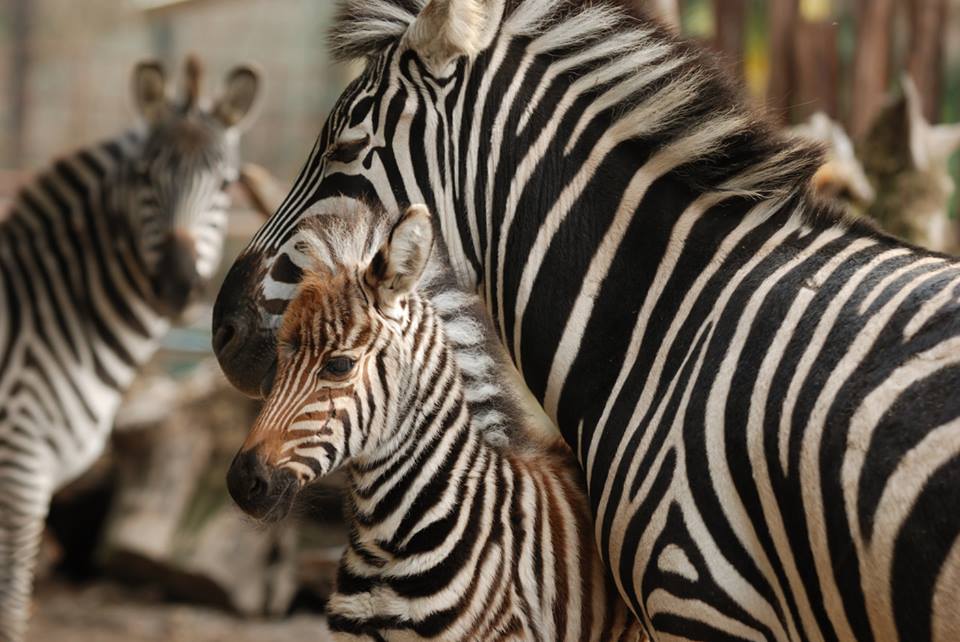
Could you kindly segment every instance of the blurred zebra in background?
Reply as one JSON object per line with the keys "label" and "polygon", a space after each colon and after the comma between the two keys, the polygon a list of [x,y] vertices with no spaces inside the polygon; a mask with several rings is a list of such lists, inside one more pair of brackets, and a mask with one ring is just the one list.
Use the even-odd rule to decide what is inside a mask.
{"label": "blurred zebra in background", "polygon": [[879,113],[875,122],[855,147],[841,126],[822,113],[814,114],[808,122],[791,130],[796,134],[825,144],[827,160],[812,178],[815,192],[844,206],[852,215],[867,215],[885,231],[908,242],[934,251],[956,253],[959,249],[955,223],[951,221],[949,207],[956,188],[948,166],[951,157],[960,147],[960,125],[931,125],[923,114],[921,97],[912,79],[905,75],[902,79],[902,95],[891,100]]}
{"label": "blurred zebra in background", "polygon": [[306,254],[315,262],[283,320],[277,381],[228,475],[229,490],[241,507],[258,518],[283,519],[300,489],[346,465],[351,541],[340,565],[336,592],[327,603],[330,627],[337,639],[537,640],[634,641],[645,639],[638,623],[616,591],[597,554],[581,473],[571,452],[557,435],[545,441],[531,432],[515,409],[506,416],[515,438],[498,447],[490,443],[487,426],[469,409],[466,389],[441,317],[419,288],[433,277],[426,268],[434,245],[429,212],[424,206],[413,206],[391,230],[390,220],[352,213],[326,220],[322,235],[306,241]]}
{"label": "blurred zebra in background", "polygon": [[133,94],[142,122],[136,129],[58,160],[18,192],[8,217],[0,224],[0,544],[0,641],[17,642],[24,636],[35,557],[52,493],[84,471],[103,450],[122,394],[142,364],[154,353],[163,334],[219,265],[227,222],[227,185],[238,176],[238,136],[251,117],[260,82],[257,71],[238,66],[227,77],[223,95],[212,105],[200,101],[200,65],[191,58],[186,66],[186,89],[180,101],[171,101],[163,68],[156,62],[141,62],[133,72]]}

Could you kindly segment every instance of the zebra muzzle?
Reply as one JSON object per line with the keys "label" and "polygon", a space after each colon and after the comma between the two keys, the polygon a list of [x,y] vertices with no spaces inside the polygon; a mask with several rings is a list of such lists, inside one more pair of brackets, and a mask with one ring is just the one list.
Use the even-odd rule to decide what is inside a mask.
{"label": "zebra muzzle", "polygon": [[197,270],[197,256],[194,240],[184,233],[173,232],[164,243],[160,261],[153,278],[154,290],[160,312],[167,316],[176,317],[184,311],[201,282],[200,276]]}
{"label": "zebra muzzle", "polygon": [[255,448],[239,452],[234,459],[227,474],[227,485],[229,493],[241,510],[256,519],[268,522],[281,521],[289,512],[299,488],[299,483],[295,475],[288,470],[267,465]]}

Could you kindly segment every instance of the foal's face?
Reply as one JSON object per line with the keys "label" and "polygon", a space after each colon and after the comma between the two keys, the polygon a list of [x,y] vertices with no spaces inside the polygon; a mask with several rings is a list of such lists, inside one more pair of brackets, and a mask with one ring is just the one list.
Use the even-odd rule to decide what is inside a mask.
{"label": "foal's face", "polygon": [[421,208],[412,208],[391,232],[387,240],[372,258],[332,270],[308,271],[296,296],[286,310],[279,336],[277,381],[228,475],[229,490],[243,510],[261,519],[283,518],[301,488],[350,461],[361,463],[375,457],[379,449],[401,431],[406,421],[399,411],[409,393],[417,334],[411,331],[411,305],[414,289],[426,265],[433,242],[428,213]]}

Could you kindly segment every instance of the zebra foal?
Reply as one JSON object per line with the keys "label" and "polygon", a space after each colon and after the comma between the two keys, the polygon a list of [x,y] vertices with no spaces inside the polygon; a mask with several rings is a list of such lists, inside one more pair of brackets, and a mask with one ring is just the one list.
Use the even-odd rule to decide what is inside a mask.
{"label": "zebra foal", "polygon": [[192,58],[187,64],[186,91],[182,101],[170,101],[164,68],[153,62],[140,63],[133,72],[133,96],[143,123],[139,128],[59,160],[19,191],[9,215],[0,225],[0,545],[0,641],[21,641],[25,632],[35,556],[52,493],[84,471],[103,450],[122,394],[139,368],[155,351],[162,335],[219,265],[226,224],[228,198],[223,188],[237,176],[237,142],[258,94],[259,75],[248,67],[238,67],[229,74],[221,97],[212,106],[199,101],[200,67]]}
{"label": "zebra foal", "polygon": [[469,408],[460,371],[436,309],[416,290],[432,253],[433,237],[428,209],[414,205],[391,231],[381,247],[372,242],[341,265],[325,265],[308,249],[315,262],[283,320],[277,381],[228,476],[229,489],[245,512],[269,520],[283,518],[300,488],[340,467],[348,466],[351,540],[340,566],[338,590],[329,603],[330,627],[339,638],[478,640],[642,640],[639,625],[609,580],[597,553],[583,484],[575,459],[559,438],[548,443],[532,436],[507,448],[491,445]]}

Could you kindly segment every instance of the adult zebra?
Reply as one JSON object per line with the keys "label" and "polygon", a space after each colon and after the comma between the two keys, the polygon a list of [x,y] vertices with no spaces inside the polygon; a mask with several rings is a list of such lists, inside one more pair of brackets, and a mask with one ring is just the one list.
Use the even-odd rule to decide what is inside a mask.
{"label": "adult zebra", "polygon": [[133,73],[134,100],[144,123],[139,128],[59,160],[18,192],[8,217],[0,225],[0,420],[0,640],[15,642],[23,638],[35,556],[51,494],[87,468],[102,451],[123,392],[140,366],[152,355],[167,327],[218,267],[227,221],[225,185],[238,176],[238,137],[258,94],[258,73],[242,66],[229,73],[222,97],[213,105],[199,103],[200,67],[188,59],[186,96],[177,105],[168,99],[164,68],[152,62],[138,64]]}
{"label": "adult zebra", "polygon": [[234,384],[250,393],[271,386],[275,324],[299,277],[298,223],[339,206],[339,193],[392,209],[422,200],[435,210],[458,277],[481,291],[503,342],[584,466],[601,551],[622,593],[656,639],[759,640],[947,640],[960,638],[960,510],[960,400],[951,392],[960,375],[960,323],[956,318],[960,264],[903,245],[858,223],[845,221],[812,200],[807,187],[819,154],[757,121],[703,56],[646,20],[633,20],[612,1],[466,0],[357,0],[345,3],[332,40],[341,57],[366,57],[366,70],[342,95],[288,198],[233,267],[215,309],[215,349]]}

